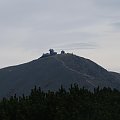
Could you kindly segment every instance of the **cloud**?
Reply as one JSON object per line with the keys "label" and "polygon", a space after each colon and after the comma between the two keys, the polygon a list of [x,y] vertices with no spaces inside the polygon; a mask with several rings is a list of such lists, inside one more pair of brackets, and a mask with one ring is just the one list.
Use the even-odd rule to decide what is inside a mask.
{"label": "cloud", "polygon": [[91,43],[90,42],[86,43],[73,43],[60,45],[56,47],[53,47],[57,50],[71,50],[84,49],[95,49],[99,46],[95,43]]}
{"label": "cloud", "polygon": [[[116,11],[118,14],[117,10],[120,10],[119,4],[120,6],[120,1],[118,0],[93,0],[96,5],[96,7],[101,8],[99,7],[104,8],[100,10],[110,10],[108,12],[112,11],[111,12],[114,11],[112,12]],[[111,14],[112,13],[110,13],[110,14]]]}
{"label": "cloud", "polygon": [[120,32],[120,22],[113,22],[115,23],[111,23],[111,25],[115,30],[119,30]]}

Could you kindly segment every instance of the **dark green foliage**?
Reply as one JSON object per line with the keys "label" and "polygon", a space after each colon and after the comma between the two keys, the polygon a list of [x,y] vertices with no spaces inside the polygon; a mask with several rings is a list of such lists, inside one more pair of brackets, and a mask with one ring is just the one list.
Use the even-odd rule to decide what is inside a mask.
{"label": "dark green foliage", "polygon": [[99,89],[99,87],[95,89],[94,88],[94,92],[91,92],[84,88],[80,88],[75,84],[76,85],[71,85],[71,88],[67,92],[61,85],[61,87],[57,92],[47,91],[49,92],[44,92],[39,88],[35,88],[31,90],[31,94],[28,96],[22,95],[24,96],[18,97],[16,95],[12,96],[8,99],[4,98],[0,102],[0,120],[114,120],[120,120],[120,93],[119,91],[115,89],[107,88]]}

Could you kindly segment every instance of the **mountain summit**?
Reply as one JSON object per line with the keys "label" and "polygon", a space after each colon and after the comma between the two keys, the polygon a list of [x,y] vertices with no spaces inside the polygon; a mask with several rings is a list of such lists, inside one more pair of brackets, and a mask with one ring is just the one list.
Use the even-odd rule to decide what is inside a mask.
{"label": "mountain summit", "polygon": [[43,54],[40,58],[37,59],[27,63],[15,66],[0,69],[0,97],[8,97],[15,94],[15,93],[18,95],[22,95],[22,93],[28,94],[29,93],[31,88],[33,88],[36,84],[36,86],[40,86],[43,90],[55,90],[59,89],[61,85],[66,88],[70,88],[70,85],[75,83],[79,85],[81,87],[85,86],[84,87],[89,89],[92,90],[96,87],[109,87],[113,88],[120,89],[120,74],[108,71],[102,67],[90,60],[82,57],[77,56],[73,54],[67,53],[64,52],[66,51],[61,51],[61,54],[57,54],[53,49],[50,49],[50,53]]}

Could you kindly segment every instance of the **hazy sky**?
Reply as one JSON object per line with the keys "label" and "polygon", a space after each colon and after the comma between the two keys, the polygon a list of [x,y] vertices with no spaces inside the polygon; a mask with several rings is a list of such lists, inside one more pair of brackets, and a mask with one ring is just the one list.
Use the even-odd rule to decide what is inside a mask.
{"label": "hazy sky", "polygon": [[12,65],[20,64],[34,59],[40,57],[43,52],[47,52],[48,48],[53,48],[57,51],[64,49],[68,52],[72,52],[78,55],[89,58],[94,61],[101,65],[109,70],[120,72],[120,0],[0,0],[0,68]]}

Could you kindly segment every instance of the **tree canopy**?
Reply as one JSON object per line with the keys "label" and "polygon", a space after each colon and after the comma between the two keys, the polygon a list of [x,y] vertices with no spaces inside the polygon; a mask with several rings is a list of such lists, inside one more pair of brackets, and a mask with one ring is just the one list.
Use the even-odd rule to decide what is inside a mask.
{"label": "tree canopy", "polygon": [[17,97],[15,93],[15,95],[10,97],[11,98],[3,98],[0,102],[0,120],[111,120],[115,119],[116,120],[120,120],[120,93],[119,91],[115,89],[107,88],[99,89],[99,87],[95,89],[94,88],[94,92],[91,92],[83,87],[84,88],[79,88],[78,85],[74,84],[76,85],[71,85],[71,87],[66,91],[61,85],[61,87],[58,91],[54,92],[52,91],[44,92],[39,88],[35,88],[31,90],[31,94],[28,96],[22,95],[24,96]]}

